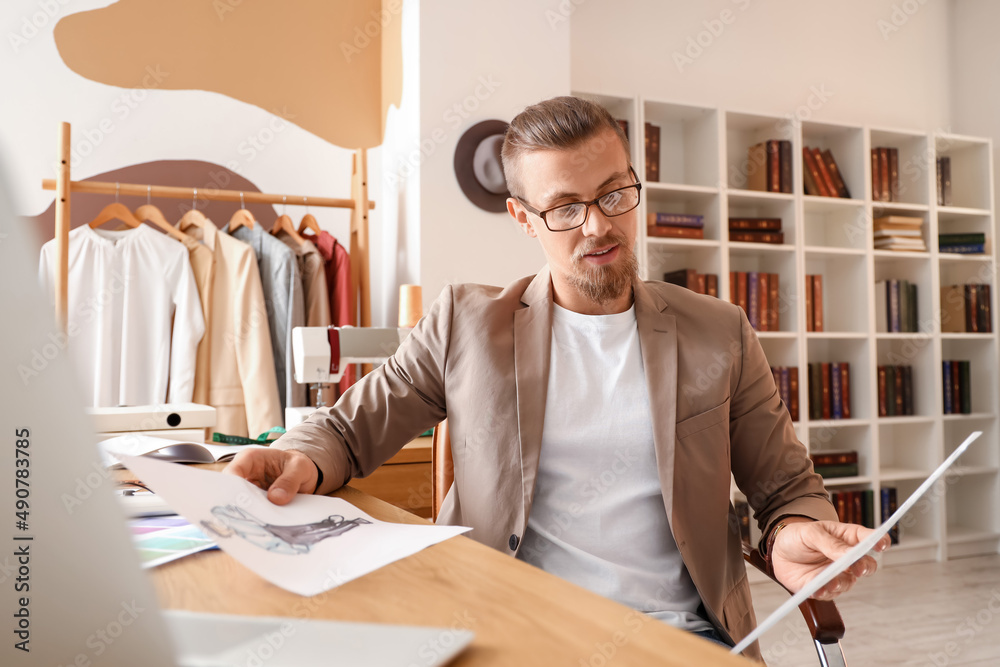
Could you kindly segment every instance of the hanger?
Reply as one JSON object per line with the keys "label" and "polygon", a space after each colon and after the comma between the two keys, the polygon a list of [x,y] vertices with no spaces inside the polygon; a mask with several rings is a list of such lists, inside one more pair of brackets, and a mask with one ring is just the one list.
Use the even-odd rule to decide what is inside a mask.
{"label": "hanger", "polygon": [[272,227],[271,234],[276,236],[279,232],[284,231],[294,240],[301,245],[306,240],[295,230],[291,217],[284,213],[285,209],[285,201],[286,197],[283,196],[283,211]]}
{"label": "hanger", "polygon": [[306,212],[299,225],[298,232],[301,236],[306,230],[311,230],[315,235],[320,235],[321,230],[315,217],[309,212],[308,205],[308,198],[304,198],[306,206]]}
{"label": "hanger", "polygon": [[151,186],[147,184],[147,204],[143,205],[136,209],[135,215],[138,219],[149,222],[164,231],[173,238],[179,241],[183,241],[188,237],[168,222],[159,209],[151,204],[151,198],[150,194]]}
{"label": "hanger", "polygon": [[130,210],[118,201],[120,186],[117,182],[116,187],[115,201],[103,208],[100,212],[89,224],[89,228],[96,228],[112,220],[118,220],[125,223],[130,228],[137,228],[142,224],[140,220],[136,218]]}
{"label": "hanger", "polygon": [[255,220],[251,212],[245,209],[245,205],[243,192],[240,192],[240,199],[241,207],[233,215],[230,219],[228,226],[229,233],[231,233],[240,227],[245,226],[252,229],[255,223]]}
{"label": "hanger", "polygon": [[187,212],[183,215],[178,223],[178,226],[182,231],[192,226],[196,226],[200,228],[204,228],[208,220],[196,207],[196,202],[198,194],[197,188],[193,189],[192,209]]}

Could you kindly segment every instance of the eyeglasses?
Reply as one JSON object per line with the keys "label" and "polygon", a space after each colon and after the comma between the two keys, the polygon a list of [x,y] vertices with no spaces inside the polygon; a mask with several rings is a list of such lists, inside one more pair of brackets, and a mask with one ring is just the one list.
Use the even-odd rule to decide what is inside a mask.
{"label": "eyeglasses", "polygon": [[585,224],[589,216],[590,207],[596,204],[605,216],[610,217],[620,216],[634,209],[639,205],[641,186],[634,171],[630,166],[630,172],[637,181],[633,184],[614,190],[588,202],[575,202],[566,204],[540,211],[518,198],[525,209],[541,218],[549,231],[555,232],[568,231],[575,229]]}

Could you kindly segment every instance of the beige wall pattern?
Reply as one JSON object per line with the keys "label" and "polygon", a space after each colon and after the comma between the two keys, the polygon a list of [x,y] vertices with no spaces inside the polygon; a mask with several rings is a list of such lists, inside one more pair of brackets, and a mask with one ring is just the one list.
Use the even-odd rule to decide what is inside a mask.
{"label": "beige wall pattern", "polygon": [[60,20],[53,31],[58,51],[68,67],[82,76],[101,83],[130,89],[148,75],[149,62],[162,76],[161,89],[202,90],[224,94],[283,117],[332,144],[347,148],[379,146],[389,104],[399,105],[403,85],[399,21],[402,0],[289,0],[264,2],[185,0],[123,0],[108,7],[72,15]]}

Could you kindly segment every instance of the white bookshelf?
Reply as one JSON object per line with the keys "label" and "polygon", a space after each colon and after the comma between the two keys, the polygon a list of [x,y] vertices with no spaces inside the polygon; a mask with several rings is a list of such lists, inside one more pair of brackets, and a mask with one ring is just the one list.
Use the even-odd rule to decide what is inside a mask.
{"label": "white bookshelf", "polygon": [[[576,94],[606,105],[615,117],[628,119],[633,163],[643,182],[637,252],[645,279],[661,279],[664,272],[686,268],[719,275],[720,299],[729,300],[729,271],[763,271],[780,274],[780,332],[763,332],[758,336],[771,365],[799,367],[799,437],[811,451],[850,449],[859,451],[859,477],[826,480],[829,490],[873,489],[879,520],[878,500],[882,487],[895,487],[900,504],[973,429],[985,432],[949,475],[902,521],[899,543],[882,557],[887,565],[938,560],[1000,551],[1000,401],[995,226],[991,139],[847,123],[791,122],[784,117],[619,95]],[[941,333],[939,286],[970,282],[991,284],[992,334]],[[852,419],[809,420],[808,362],[847,361],[851,364]],[[765,193],[746,190],[748,147],[771,138],[792,141],[792,194]],[[893,278],[917,284],[919,333],[888,333],[875,331],[875,281]],[[852,197],[848,200],[804,195],[802,145],[831,149]],[[928,252],[914,254],[873,249],[872,219],[889,214],[923,217]],[[877,364],[910,364],[913,368],[915,416],[878,417]],[[972,415],[943,414],[942,360],[969,359],[972,363]],[[870,150],[877,146],[895,146],[899,153],[900,203],[872,200]],[[705,217],[705,240],[647,238],[645,231],[646,212],[694,213]],[[782,218],[784,246],[729,242],[727,220],[734,215]],[[807,333],[800,289],[807,274],[823,274],[825,331]],[[987,253],[970,257],[937,252],[937,233],[985,232]],[[644,123],[660,125],[660,182],[645,181]],[[936,157],[951,157],[953,206],[938,206],[936,195]]]}

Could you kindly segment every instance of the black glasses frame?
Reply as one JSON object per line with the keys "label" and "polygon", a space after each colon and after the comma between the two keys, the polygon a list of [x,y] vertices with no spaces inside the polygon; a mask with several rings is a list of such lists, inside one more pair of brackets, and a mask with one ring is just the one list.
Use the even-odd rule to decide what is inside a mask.
{"label": "black glasses frame", "polygon": [[[629,170],[634,179],[635,183],[608,192],[588,202],[579,201],[563,204],[540,211],[517,196],[518,201],[531,213],[541,218],[547,229],[551,232],[558,232],[571,231],[584,225],[589,219],[590,207],[596,204],[603,214],[607,217],[616,217],[629,212],[637,208],[640,202],[642,185],[638,178],[634,168],[630,165]],[[554,210],[578,204],[585,205],[586,215],[581,223],[573,227],[562,229],[551,229],[546,218],[547,214]],[[608,214],[600,204],[600,200],[608,195],[635,187],[637,191],[636,205],[626,211],[614,215]]]}

